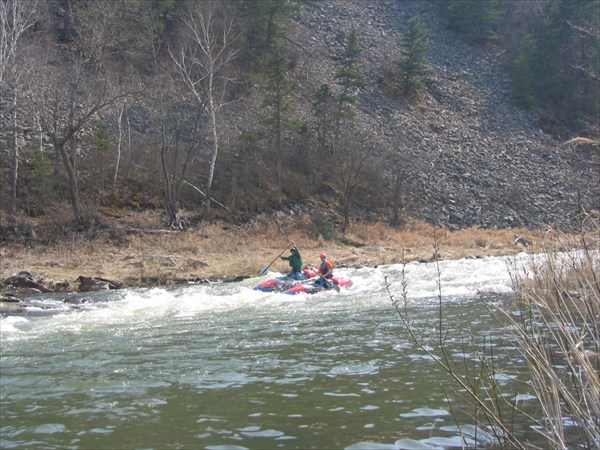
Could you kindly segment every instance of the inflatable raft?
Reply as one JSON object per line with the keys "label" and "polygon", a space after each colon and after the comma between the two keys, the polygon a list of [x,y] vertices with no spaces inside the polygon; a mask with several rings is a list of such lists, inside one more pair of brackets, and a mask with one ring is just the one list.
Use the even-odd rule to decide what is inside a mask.
{"label": "inflatable raft", "polygon": [[303,273],[306,278],[305,280],[296,280],[287,276],[282,276],[269,279],[257,285],[254,289],[266,292],[283,292],[287,294],[308,293],[316,293],[325,290],[334,289],[338,290],[337,286],[346,287],[352,285],[352,281],[345,277],[333,277],[332,281],[333,285],[329,288],[325,288],[315,283],[315,278],[318,277],[318,272],[313,269],[304,269]]}

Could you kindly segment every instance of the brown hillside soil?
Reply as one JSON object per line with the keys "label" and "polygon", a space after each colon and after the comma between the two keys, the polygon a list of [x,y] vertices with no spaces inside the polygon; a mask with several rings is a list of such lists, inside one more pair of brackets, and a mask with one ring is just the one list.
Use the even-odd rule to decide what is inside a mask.
{"label": "brown hillside soil", "polygon": [[183,232],[174,232],[159,228],[159,216],[148,215],[143,218],[138,214],[129,218],[120,218],[118,226],[102,230],[93,235],[68,237],[46,244],[35,242],[28,244],[9,242],[0,242],[0,283],[21,271],[71,285],[67,290],[76,290],[78,276],[99,277],[131,286],[169,285],[187,280],[230,279],[237,277],[258,277],[261,270],[275,260],[269,270],[273,272],[288,272],[288,263],[276,257],[281,253],[288,255],[292,242],[300,249],[306,266],[318,265],[320,252],[326,252],[337,268],[386,265],[405,261],[430,260],[434,254],[434,243],[438,242],[440,259],[447,259],[514,254],[524,249],[514,243],[516,233],[532,238],[532,233],[524,230],[481,230],[476,228],[451,232],[410,220],[399,230],[384,224],[354,224],[343,237],[327,241],[310,229],[309,217],[289,216],[282,219],[270,218],[258,219],[242,227],[215,224],[207,225]]}

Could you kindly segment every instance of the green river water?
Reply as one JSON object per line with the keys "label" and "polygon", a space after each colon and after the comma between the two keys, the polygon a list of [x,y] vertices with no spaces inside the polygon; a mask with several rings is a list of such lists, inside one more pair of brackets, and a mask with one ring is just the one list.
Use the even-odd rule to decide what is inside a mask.
{"label": "green river water", "polygon": [[[3,315],[1,319],[1,448],[33,449],[349,449],[460,448],[472,438],[461,439],[443,388],[452,389],[452,384],[437,364],[412,345],[385,291],[385,276],[392,284],[392,292],[399,292],[400,266],[339,271],[355,281],[351,288],[312,295],[289,296],[261,292],[251,289],[263,277],[232,284],[192,285],[172,289],[126,290],[94,295],[77,309],[65,305],[58,296],[35,299],[40,309],[24,314]],[[452,335],[483,338],[494,347],[499,362],[514,360],[515,352],[503,339],[503,332],[490,313],[491,300],[480,300],[477,291],[511,292],[506,260],[499,258],[442,262],[440,279],[433,264],[409,264],[406,268],[414,324],[425,329],[436,327],[438,280],[443,284],[444,324]],[[449,341],[454,356],[471,360],[458,338]],[[493,447],[494,441],[482,440],[477,447]]]}

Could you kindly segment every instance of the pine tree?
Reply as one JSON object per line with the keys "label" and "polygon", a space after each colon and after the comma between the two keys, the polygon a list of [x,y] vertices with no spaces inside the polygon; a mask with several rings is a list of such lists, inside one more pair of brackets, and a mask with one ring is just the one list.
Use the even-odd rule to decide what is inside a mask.
{"label": "pine tree", "polygon": [[288,58],[280,44],[276,43],[269,54],[265,55],[261,60],[261,64],[263,72],[263,81],[262,85],[263,95],[263,104],[265,107],[268,115],[266,122],[269,132],[269,136],[275,151],[276,158],[277,176],[278,186],[281,186],[283,153],[282,142],[283,133],[287,125],[289,112],[291,111],[291,106],[287,98],[293,89],[293,85],[288,78],[286,71],[289,64]]}
{"label": "pine tree", "polygon": [[448,10],[449,14],[448,18],[449,26],[460,34],[467,40],[473,42],[483,42],[494,41],[499,38],[496,27],[502,18],[498,0],[453,0]]}
{"label": "pine tree", "polygon": [[357,69],[357,65],[362,52],[357,36],[355,31],[352,31],[348,39],[348,43],[341,56],[341,68],[335,75],[336,82],[341,88],[341,92],[336,96],[337,102],[335,142],[339,142],[341,130],[341,124],[343,120],[353,120],[356,114],[352,106],[356,104],[358,97],[354,92],[355,89],[366,86],[366,80]]}
{"label": "pine tree", "polygon": [[328,84],[323,84],[316,93],[313,105],[314,114],[316,119],[315,128],[316,135],[319,151],[323,153],[331,144],[334,109],[334,96],[330,87]]}
{"label": "pine tree", "polygon": [[289,17],[300,8],[301,4],[309,4],[314,3],[310,0],[299,1],[297,0],[233,0],[236,6],[242,22],[246,31],[247,44],[251,51],[259,50],[268,48],[284,33],[284,29],[280,20]]}
{"label": "pine tree", "polygon": [[535,102],[534,81],[535,71],[532,65],[536,51],[535,43],[529,36],[522,42],[519,56],[516,58],[512,68],[512,86],[513,96],[517,102],[525,108],[529,108],[533,106]]}
{"label": "pine tree", "polygon": [[401,70],[399,82],[401,91],[407,98],[416,99],[425,89],[425,83],[427,68],[428,41],[431,31],[423,26],[418,17],[410,19],[408,32],[401,41],[401,58],[397,63]]}
{"label": "pine tree", "polygon": [[544,8],[540,12],[539,26],[535,28],[522,46],[513,68],[513,92],[517,100],[526,107],[538,106],[555,120],[576,129],[591,118],[597,123],[599,108],[598,100],[599,88],[598,80],[599,72],[599,40],[597,34],[590,30],[598,29],[597,0],[574,1],[566,0],[551,0],[543,4]]}

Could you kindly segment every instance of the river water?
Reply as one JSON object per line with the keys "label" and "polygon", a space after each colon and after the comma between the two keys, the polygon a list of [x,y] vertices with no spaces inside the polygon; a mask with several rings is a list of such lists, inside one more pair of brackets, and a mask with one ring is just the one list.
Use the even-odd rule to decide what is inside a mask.
{"label": "river water", "polygon": [[489,258],[442,261],[438,267],[430,262],[336,271],[354,281],[353,287],[311,295],[269,294],[252,289],[264,276],[238,283],[189,285],[170,289],[133,289],[84,295],[94,301],[72,308],[56,297],[36,297],[39,311],[1,316],[1,448],[85,449],[174,448],[213,449],[347,449],[460,448],[462,444],[442,386],[448,385],[448,378],[433,361],[412,345],[384,285],[387,276],[393,296],[401,294],[401,274],[404,269],[411,312],[415,324],[434,327],[441,285],[445,327],[466,337],[484,335],[489,342],[498,341],[497,359],[502,360],[501,330],[489,311],[492,300],[479,292],[511,293],[508,258]]}

